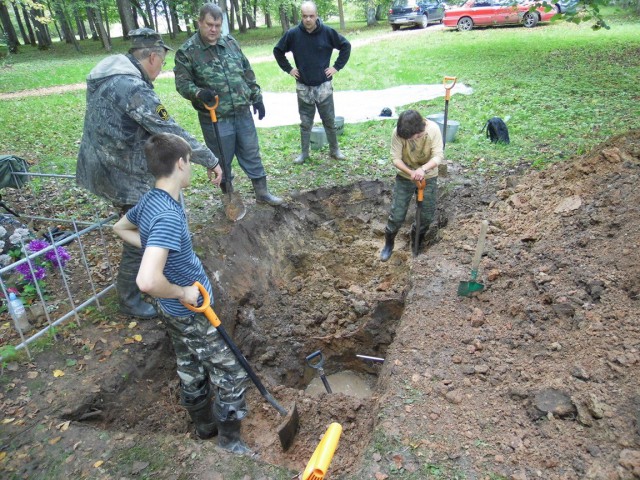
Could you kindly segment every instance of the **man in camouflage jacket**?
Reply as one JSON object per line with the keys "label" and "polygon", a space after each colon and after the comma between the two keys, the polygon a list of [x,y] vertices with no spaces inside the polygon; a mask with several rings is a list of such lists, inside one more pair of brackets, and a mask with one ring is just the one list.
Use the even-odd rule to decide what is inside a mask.
{"label": "man in camouflage jacket", "polygon": [[[171,118],[153,88],[153,82],[161,71],[168,48],[164,43],[160,35],[151,29],[145,28],[130,32],[132,47],[127,55],[112,55],[101,61],[90,73],[87,78],[86,110],[84,128],[77,161],[76,176],[77,183],[91,192],[108,200],[123,213],[132,207],[154,184],[153,176],[148,173],[143,147],[147,139],[154,133],[173,133],[185,139],[193,149],[193,161],[207,168],[208,175],[213,184],[219,185],[222,177],[218,160],[211,150],[198,142]],[[122,313],[143,318],[153,317],[156,313],[153,306],[143,301],[135,282],[143,252],[125,243],[116,283]]]}
{"label": "man in camouflage jacket", "polygon": [[[235,39],[229,35],[222,37],[222,10],[213,3],[205,3],[200,10],[198,24],[200,29],[176,51],[174,72],[177,92],[190,101],[197,112],[205,141],[208,147],[226,162],[223,171],[229,172],[229,178],[224,178],[221,184],[224,193],[233,192],[231,166],[234,155],[238,160],[239,165],[251,180],[255,191],[256,201],[276,206],[283,203],[282,199],[271,194],[267,188],[266,173],[261,160],[257,133],[251,111],[251,106],[260,120],[266,116],[261,91],[249,62]],[[216,138],[214,126],[205,104],[212,106],[217,95],[219,100],[216,113],[220,138]],[[224,150],[220,156],[220,147]]]}

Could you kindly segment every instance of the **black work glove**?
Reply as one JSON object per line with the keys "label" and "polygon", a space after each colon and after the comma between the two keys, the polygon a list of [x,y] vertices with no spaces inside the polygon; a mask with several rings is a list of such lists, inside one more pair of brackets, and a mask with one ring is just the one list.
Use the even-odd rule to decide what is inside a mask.
{"label": "black work glove", "polygon": [[265,115],[265,109],[264,105],[262,101],[260,101],[253,104],[253,112],[254,114],[258,113],[258,117],[260,121],[263,119]]}
{"label": "black work glove", "polygon": [[203,103],[208,104],[212,104],[215,102],[215,98],[217,94],[214,90],[208,89],[201,89],[197,96]]}

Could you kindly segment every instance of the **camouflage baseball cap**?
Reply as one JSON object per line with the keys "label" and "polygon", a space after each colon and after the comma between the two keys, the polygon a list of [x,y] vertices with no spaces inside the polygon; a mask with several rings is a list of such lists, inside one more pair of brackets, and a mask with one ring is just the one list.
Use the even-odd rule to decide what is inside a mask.
{"label": "camouflage baseball cap", "polygon": [[164,43],[160,34],[149,28],[141,28],[139,29],[131,30],[128,34],[132,43],[132,49],[147,48],[162,47],[168,50],[174,50]]}

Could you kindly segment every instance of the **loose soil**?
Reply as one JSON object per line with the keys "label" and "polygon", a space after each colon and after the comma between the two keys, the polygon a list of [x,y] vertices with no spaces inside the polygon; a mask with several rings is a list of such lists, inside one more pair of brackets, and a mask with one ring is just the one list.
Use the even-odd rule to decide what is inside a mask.
{"label": "loose soil", "polygon": [[[154,320],[136,321],[117,315],[112,297],[103,310],[83,318],[82,327],[59,331],[60,340],[27,361],[12,362],[3,370],[1,395],[2,423],[0,463],[4,478],[56,478],[287,479],[302,471],[329,423],[339,422],[344,429],[327,478],[354,479],[626,479],[640,478],[639,303],[640,131],[633,131],[609,141],[582,157],[535,172],[526,165],[492,178],[480,178],[452,163],[440,186],[438,215],[428,234],[428,244],[418,258],[411,255],[408,234],[412,211],[387,263],[378,261],[391,194],[391,181],[378,181],[292,194],[283,208],[249,205],[247,217],[234,224],[225,219],[222,207],[190,211],[195,246],[215,284],[216,311],[273,396],[288,409],[295,402],[300,412],[300,431],[291,450],[282,452],[275,432],[281,418],[253,387],[249,392],[250,415],[243,424],[243,436],[256,453],[254,458],[233,456],[217,448],[214,441],[196,441],[186,413],[178,404],[178,386],[171,348],[160,324]],[[305,357],[318,349],[324,353],[326,372],[355,371],[374,386],[374,395],[366,400],[341,394],[306,395],[304,388],[316,373],[305,365]],[[458,283],[471,279],[471,262],[482,219],[490,221],[487,242],[478,277],[485,289],[471,297],[457,296]],[[383,364],[361,361],[356,354],[385,358]]]}

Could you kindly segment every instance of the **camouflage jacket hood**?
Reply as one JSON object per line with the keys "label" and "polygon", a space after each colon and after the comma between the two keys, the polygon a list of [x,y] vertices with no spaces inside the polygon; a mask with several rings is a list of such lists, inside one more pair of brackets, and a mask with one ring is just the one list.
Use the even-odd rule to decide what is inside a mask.
{"label": "camouflage jacket hood", "polygon": [[218,161],[211,151],[178,125],[171,117],[155,92],[152,84],[139,62],[130,55],[113,55],[101,61],[90,73],[87,78],[86,110],[83,133],[77,161],[76,176],[77,183],[95,194],[107,199],[116,205],[134,205],[154,184],[154,177],[148,173],[144,151],[144,144],[151,135],[158,133],[171,133],[182,137],[190,144],[193,151],[192,161],[208,168],[216,167]]}

